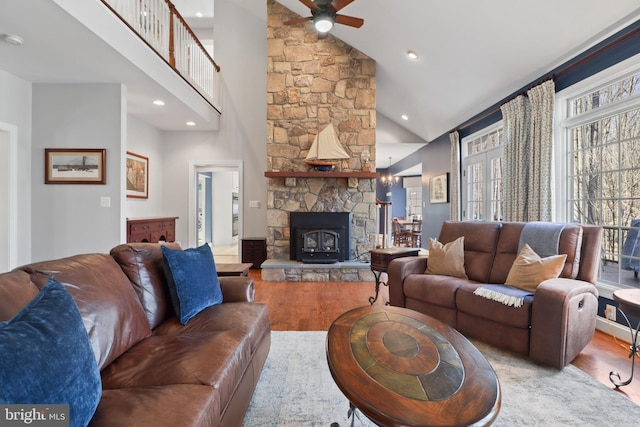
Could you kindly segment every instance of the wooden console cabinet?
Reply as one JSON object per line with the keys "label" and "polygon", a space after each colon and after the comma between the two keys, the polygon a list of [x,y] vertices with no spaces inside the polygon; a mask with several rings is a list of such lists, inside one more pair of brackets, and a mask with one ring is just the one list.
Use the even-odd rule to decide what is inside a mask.
{"label": "wooden console cabinet", "polygon": [[175,242],[175,222],[178,217],[159,217],[157,218],[147,218],[127,219],[127,243],[142,242],[156,243],[162,240],[169,242]]}

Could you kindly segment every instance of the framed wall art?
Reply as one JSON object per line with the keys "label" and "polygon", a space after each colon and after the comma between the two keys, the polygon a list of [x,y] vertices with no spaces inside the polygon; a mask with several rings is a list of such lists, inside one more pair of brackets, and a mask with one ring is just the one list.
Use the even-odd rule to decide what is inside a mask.
{"label": "framed wall art", "polygon": [[429,187],[430,203],[434,204],[441,203],[448,203],[449,201],[448,173],[443,174],[431,177]]}
{"label": "framed wall art", "polygon": [[132,198],[148,198],[149,172],[149,158],[131,152],[127,152],[126,163],[126,196]]}
{"label": "framed wall art", "polygon": [[106,149],[71,149],[45,148],[45,184],[106,184]]}

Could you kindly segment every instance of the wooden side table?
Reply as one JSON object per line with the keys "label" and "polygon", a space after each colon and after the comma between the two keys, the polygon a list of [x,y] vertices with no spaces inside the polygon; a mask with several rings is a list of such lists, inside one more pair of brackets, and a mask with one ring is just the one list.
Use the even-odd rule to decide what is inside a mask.
{"label": "wooden side table", "polygon": [[216,267],[217,273],[219,277],[232,276],[248,276],[249,270],[253,265],[252,263],[216,263]]}
{"label": "wooden side table", "polygon": [[[389,264],[392,260],[400,257],[417,256],[420,249],[416,248],[396,247],[389,248],[375,249],[370,251],[371,259],[371,269],[375,278],[375,295],[369,298],[369,302],[373,305],[376,301],[378,297],[381,283],[382,284],[387,287],[389,283],[381,281],[382,273],[387,273]],[[385,305],[389,305],[388,301]]]}
{"label": "wooden side table", "polygon": [[623,289],[613,292],[613,298],[618,304],[618,310],[623,316],[629,328],[631,334],[632,340],[629,357],[632,361],[630,378],[626,381],[622,381],[619,373],[615,371],[611,371],[609,375],[610,381],[614,384],[616,388],[627,385],[632,381],[634,373],[635,358],[639,356],[640,344],[638,340],[638,335],[640,328],[640,320],[634,331],[626,314],[636,317],[640,317],[640,289]]}

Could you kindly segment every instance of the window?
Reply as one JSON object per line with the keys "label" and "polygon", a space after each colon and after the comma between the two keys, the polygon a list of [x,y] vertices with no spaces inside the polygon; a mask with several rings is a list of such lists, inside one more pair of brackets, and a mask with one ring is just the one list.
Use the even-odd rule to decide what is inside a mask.
{"label": "window", "polygon": [[604,230],[600,282],[613,288],[624,287],[640,287],[638,276],[640,269],[640,155],[640,63],[637,59],[634,71],[613,73],[623,68],[622,64],[593,77],[558,94],[560,120],[559,129],[560,147],[566,160],[564,190],[564,207],[568,221],[601,225]]}
{"label": "window", "polygon": [[411,219],[422,219],[422,179],[421,175],[416,177],[403,177],[403,186],[406,192],[406,218]]}
{"label": "window", "polygon": [[640,72],[638,72],[609,84],[607,84],[601,88],[591,91],[585,95],[575,98],[570,101],[570,116],[577,116],[594,109],[606,107],[606,106],[636,95],[640,94]]}
{"label": "window", "polygon": [[503,183],[503,171],[502,126],[500,122],[481,131],[462,139],[463,154],[462,167],[462,217],[466,220],[485,220],[502,221]]}

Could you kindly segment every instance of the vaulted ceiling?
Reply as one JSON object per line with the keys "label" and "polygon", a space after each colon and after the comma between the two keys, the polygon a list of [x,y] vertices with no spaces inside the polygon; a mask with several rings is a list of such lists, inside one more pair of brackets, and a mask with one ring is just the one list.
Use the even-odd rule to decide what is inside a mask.
{"label": "vaulted ceiling", "polygon": [[[338,13],[365,19],[364,25],[358,29],[342,25],[335,25],[330,33],[377,60],[377,109],[379,114],[426,141],[435,139],[622,28],[640,18],[640,5],[637,0],[539,0],[527,2],[508,0],[444,0],[436,1],[414,0],[355,0]],[[399,141],[393,133],[378,132],[377,143],[379,159],[389,143],[411,143],[409,134]],[[309,16],[309,9],[298,0],[276,0],[301,16]],[[407,58],[408,50],[419,55],[416,61]]]}
{"label": "vaulted ceiling", "polygon": [[[533,2],[518,2],[511,0],[355,0],[339,13],[363,18],[366,23],[359,29],[337,25],[330,32],[377,61],[377,97],[378,121],[377,142],[378,166],[387,167],[389,155],[396,162],[426,143],[443,134],[620,29],[640,18],[640,6],[637,0],[537,0]],[[95,41],[80,24],[63,18],[51,0],[2,2],[0,9],[0,33],[20,31],[27,41],[20,52],[7,46],[0,48],[0,68],[31,81],[112,81],[125,75],[130,97],[130,111],[163,128],[179,128],[174,122],[184,123],[183,112],[166,112],[164,117],[155,115],[148,103],[136,103],[136,94],[159,89],[134,67],[115,67],[110,64],[118,64],[117,52]],[[188,20],[198,26],[202,38],[212,35],[214,1],[227,1],[263,17],[264,6],[256,7],[257,2],[267,0],[173,0],[177,7]],[[276,0],[301,16],[309,16],[309,10],[298,0]],[[79,61],[76,55],[79,48],[95,54],[92,60]],[[419,55],[414,62],[405,55],[410,49]],[[195,18],[196,11],[203,13],[203,18]],[[52,38],[41,38],[42,33],[51,34]],[[24,54],[25,49],[33,49],[29,55]],[[79,40],[77,34],[88,34]],[[400,118],[405,113],[409,120]]]}

